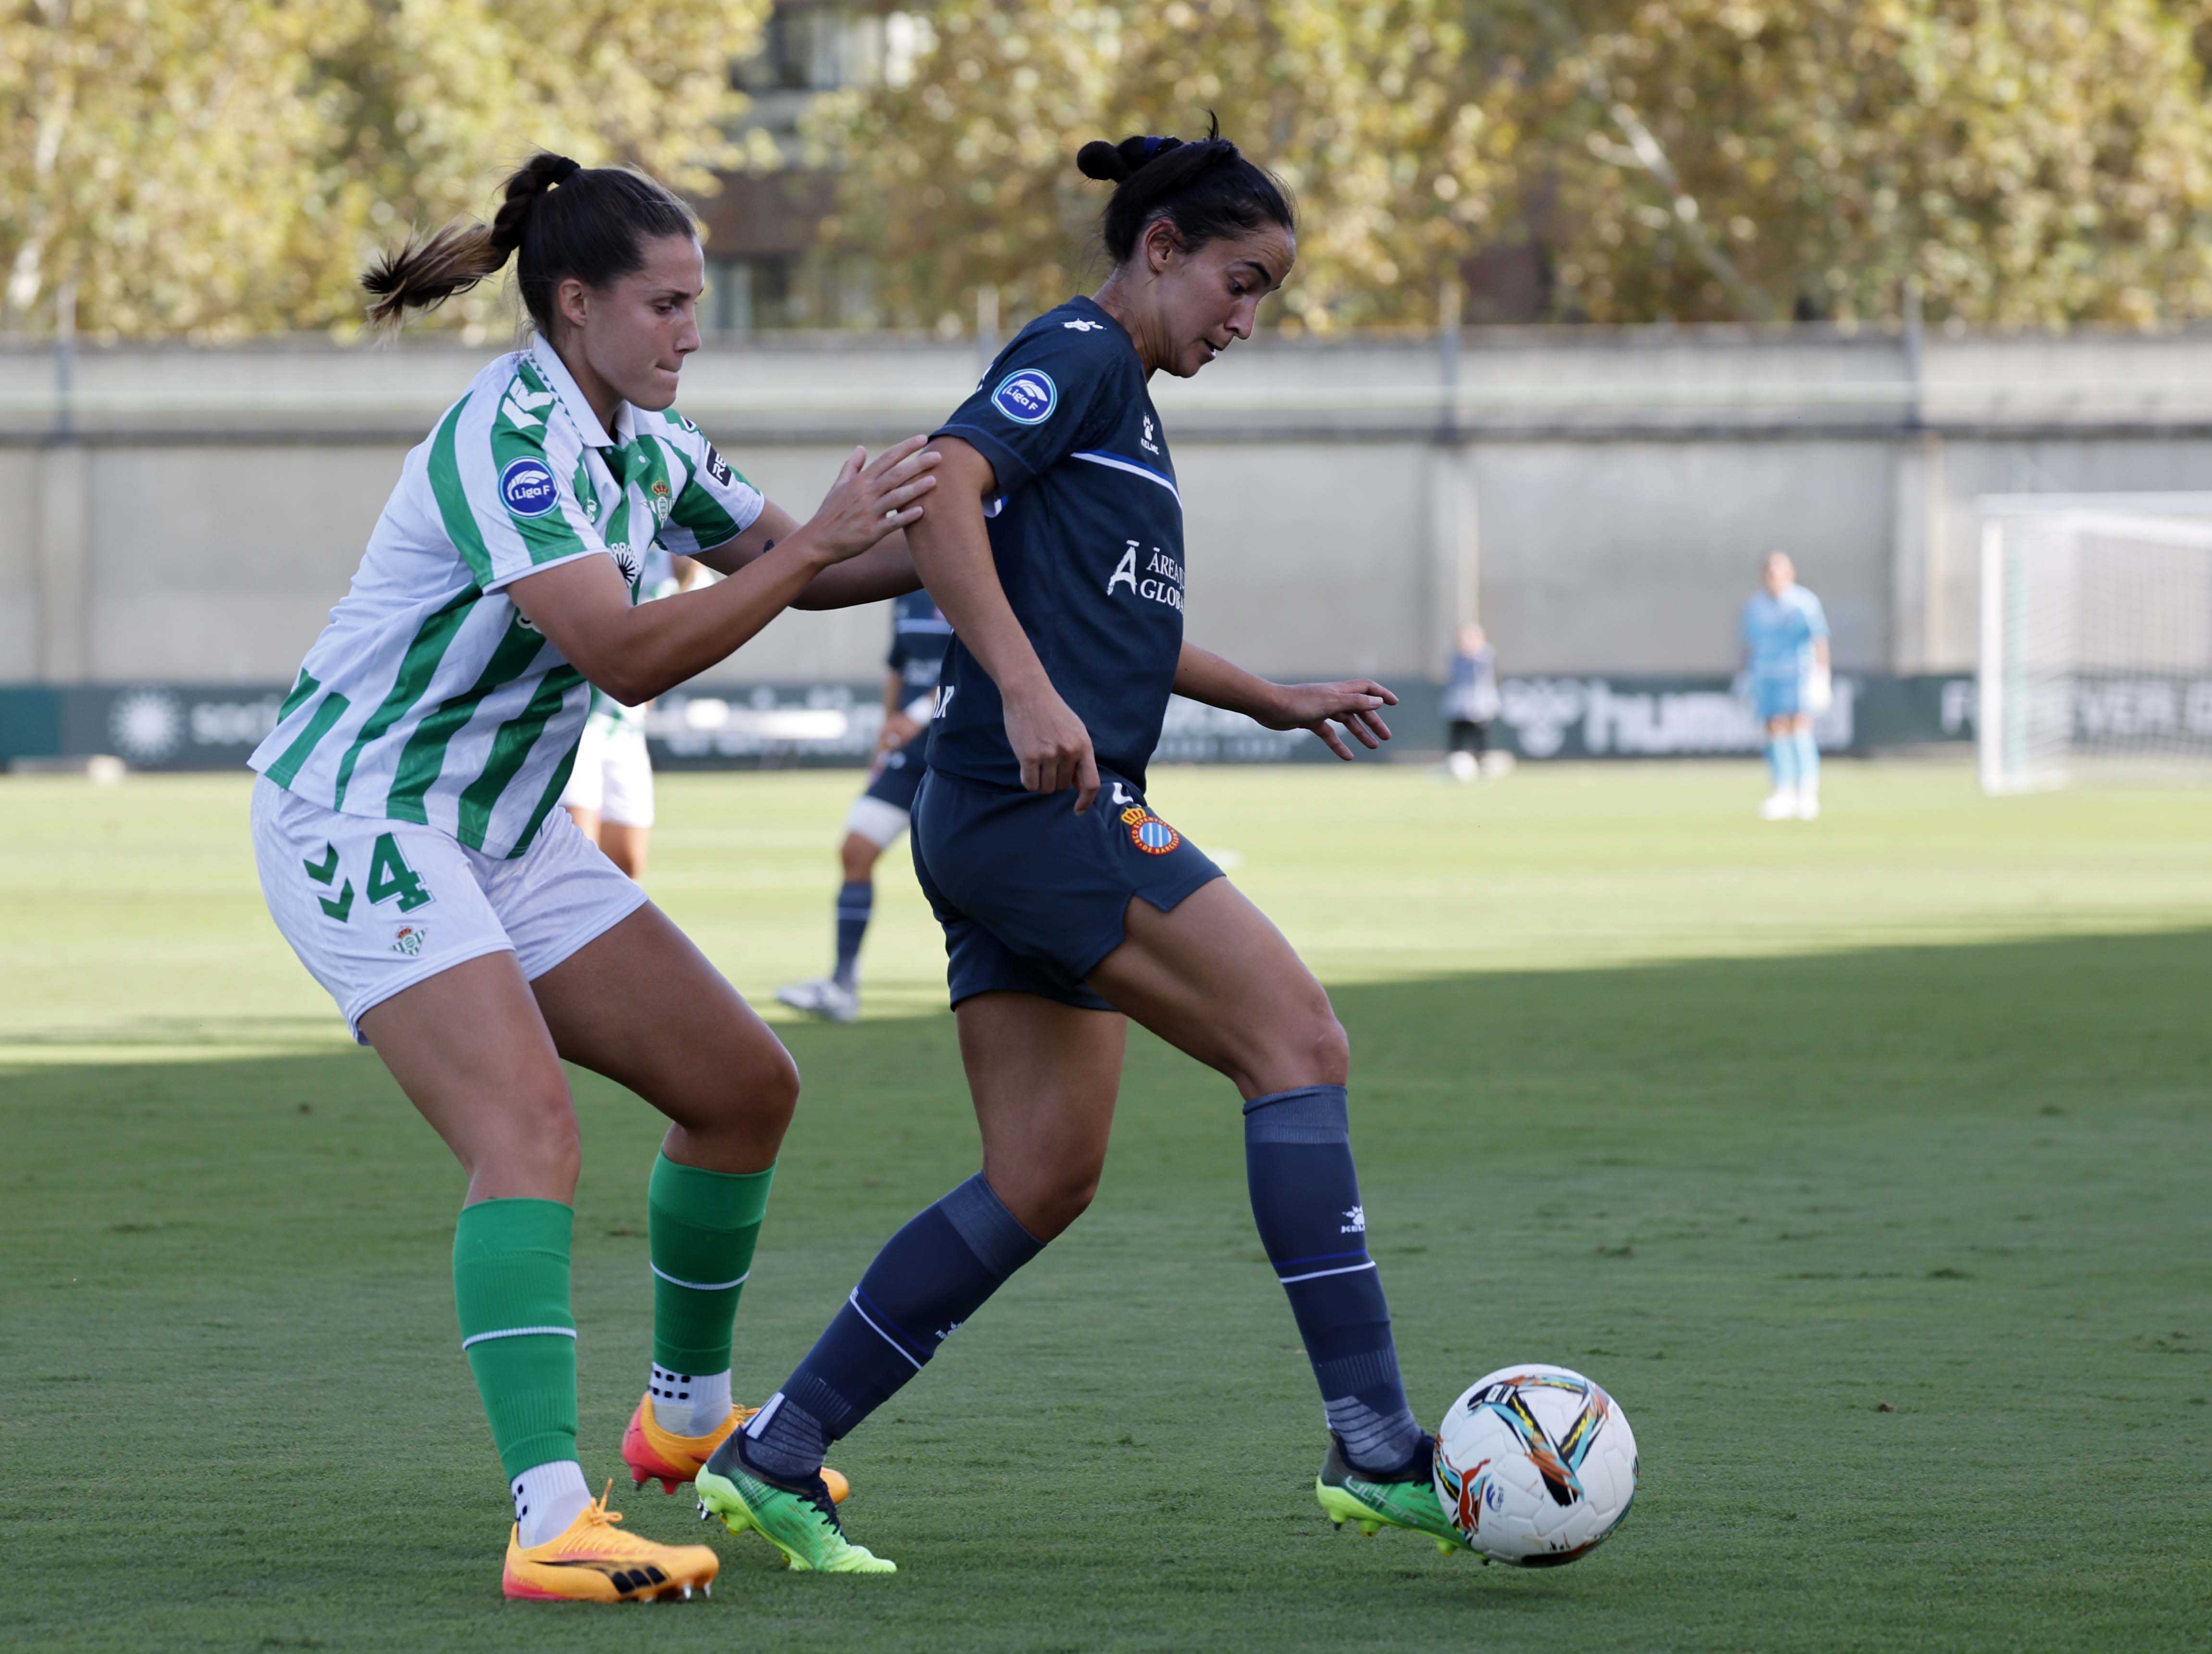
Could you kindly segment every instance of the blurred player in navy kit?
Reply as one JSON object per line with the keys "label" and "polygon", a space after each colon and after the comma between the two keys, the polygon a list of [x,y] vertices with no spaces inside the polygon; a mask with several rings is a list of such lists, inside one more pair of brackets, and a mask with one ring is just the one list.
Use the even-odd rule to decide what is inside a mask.
{"label": "blurred player in navy kit", "polygon": [[787,986],[776,991],[779,1000],[793,1008],[840,1022],[853,1022],[859,1015],[858,960],[874,903],[872,871],[881,855],[906,830],[927,763],[933,695],[952,629],[927,593],[918,591],[896,599],[884,698],[884,721],[870,782],[849,811],[839,853],[843,879],[836,903],[836,955],[832,975]]}
{"label": "blurred player in navy kit", "polygon": [[1316,1495],[1333,1520],[1409,1528],[1447,1548],[1462,1548],[1432,1486],[1432,1440],[1407,1406],[1350,1149],[1347,1042],[1322,988],[1278,930],[1146,801],[1146,773],[1172,693],[1248,715],[1271,729],[1310,729],[1342,758],[1389,738],[1381,714],[1396,697],[1370,680],[1280,686],[1183,642],[1185,544],[1179,480],[1148,382],[1157,371],[1188,378],[1252,332],[1259,301],[1283,283],[1297,252],[1292,210],[1280,186],[1225,139],[1148,137],[1085,144],[1077,161],[1087,176],[1116,183],[1101,230],[1115,269],[1095,296],[1073,298],[1025,326],[933,440],[944,456],[930,515],[912,538],[918,572],[954,628],[913,828],[916,872],[946,934],[951,998],[982,1140],[982,1169],[891,1237],[792,1377],[696,1478],[703,1509],[769,1539],[799,1568],[882,1573],[893,1565],[848,1541],[817,1473],[825,1449],[896,1394],[995,1290],[1081,1214],[1097,1190],[1120,1085],[1127,1017],[1225,1075],[1242,1094],[1248,1183],[1260,1236],[1291,1305],[1323,1401],[1328,1438]]}

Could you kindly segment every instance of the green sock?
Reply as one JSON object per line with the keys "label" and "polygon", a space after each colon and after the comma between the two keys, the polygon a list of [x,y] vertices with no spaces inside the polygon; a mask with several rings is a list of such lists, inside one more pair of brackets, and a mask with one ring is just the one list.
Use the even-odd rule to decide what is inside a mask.
{"label": "green sock", "polygon": [[573,1211],[566,1203],[538,1199],[511,1198],[483,1201],[463,1208],[457,1225],[454,1246],[455,1294],[463,1346],[479,1389],[506,1475],[511,1482],[528,1469],[577,1457],[578,1414],[574,1324],[570,1308],[570,1256]]}
{"label": "green sock", "polygon": [[649,1256],[654,1280],[653,1361],[660,1368],[682,1375],[718,1375],[730,1368],[734,1318],[743,1285],[750,1272],[775,1167],[753,1174],[722,1173],[675,1163],[663,1155],[657,1158],[648,1185]]}

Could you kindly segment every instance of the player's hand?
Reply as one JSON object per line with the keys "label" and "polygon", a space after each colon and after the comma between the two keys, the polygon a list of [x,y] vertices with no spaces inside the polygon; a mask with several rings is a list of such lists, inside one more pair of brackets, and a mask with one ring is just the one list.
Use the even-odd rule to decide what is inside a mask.
{"label": "player's hand", "polygon": [[1077,789],[1076,814],[1086,812],[1098,790],[1099,782],[1092,745],[1085,727],[1056,692],[1048,686],[1027,696],[1005,697],[1005,725],[1009,742],[1020,767],[1022,784],[1025,789],[1050,794],[1072,785]]}
{"label": "player's hand", "polygon": [[927,438],[918,435],[904,440],[869,462],[865,447],[856,447],[839,471],[837,478],[803,532],[833,564],[869,550],[887,534],[918,520],[923,514],[920,500],[936,485],[933,471],[941,456],[927,447]]}
{"label": "player's hand", "polygon": [[1327,683],[1277,686],[1277,703],[1257,720],[1267,727],[1280,730],[1303,728],[1312,732],[1337,757],[1348,762],[1356,756],[1331,723],[1340,724],[1370,751],[1391,739],[1391,733],[1381,715],[1381,708],[1397,704],[1398,697],[1385,687],[1371,680],[1361,679]]}
{"label": "player's hand", "polygon": [[924,727],[921,723],[901,710],[887,713],[878,742],[878,751],[887,753],[902,747],[913,740]]}

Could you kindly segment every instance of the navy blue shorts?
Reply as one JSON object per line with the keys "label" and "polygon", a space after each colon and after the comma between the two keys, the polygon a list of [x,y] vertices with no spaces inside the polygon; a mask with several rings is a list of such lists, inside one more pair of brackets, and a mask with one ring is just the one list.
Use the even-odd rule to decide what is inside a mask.
{"label": "navy blue shorts", "polygon": [[945,933],[951,1002],[992,991],[1024,992],[1085,1009],[1114,1010],[1084,980],[1123,939],[1126,911],[1133,897],[1165,913],[1222,873],[1208,857],[1150,811],[1134,787],[1105,770],[1091,811],[1078,817],[1073,787],[1049,794],[993,787],[931,769],[921,788],[913,815],[913,854],[919,881]]}
{"label": "navy blue shorts", "polygon": [[902,810],[911,812],[922,779],[927,771],[927,734],[890,754],[865,789],[863,794]]}

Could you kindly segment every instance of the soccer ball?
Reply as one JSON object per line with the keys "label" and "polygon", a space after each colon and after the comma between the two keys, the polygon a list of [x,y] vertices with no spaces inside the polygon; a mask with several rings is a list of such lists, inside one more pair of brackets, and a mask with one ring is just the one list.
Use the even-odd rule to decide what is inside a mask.
{"label": "soccer ball", "polygon": [[1563,1566],[1588,1554],[1611,1535],[1626,1515],[1637,1489],[1638,1461],[1635,1438],[1624,1414],[1600,1386],[1578,1373],[1554,1365],[1528,1364],[1502,1368],[1477,1381],[1451,1405],[1438,1432],[1434,1466],[1435,1487],[1445,1511],[1471,1548],[1487,1558],[1522,1566]]}

